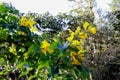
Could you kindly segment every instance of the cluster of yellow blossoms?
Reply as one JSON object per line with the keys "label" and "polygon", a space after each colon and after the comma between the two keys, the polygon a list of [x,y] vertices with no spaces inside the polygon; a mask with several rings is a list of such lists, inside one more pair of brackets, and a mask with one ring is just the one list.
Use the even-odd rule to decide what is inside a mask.
{"label": "cluster of yellow blossoms", "polygon": [[[88,22],[85,22],[83,25],[83,29],[85,30],[81,30],[81,28],[80,27],[76,27],[78,28],[74,31],[70,30],[69,31],[70,36],[65,39],[69,42],[69,46],[70,46],[77,49],[77,51],[72,50],[68,50],[70,51],[70,55],[72,59],[72,64],[79,65],[81,62],[82,61],[84,60],[84,52],[85,52],[83,48],[84,42],[83,40],[87,38],[88,37],[87,33],[89,32],[93,34],[97,33],[96,32],[96,28],[91,26],[90,26]],[[49,43],[45,40],[43,41],[42,42],[41,49],[44,54],[46,54],[47,50],[49,53],[53,53],[54,51],[50,49],[49,50],[50,43]]]}
{"label": "cluster of yellow blossoms", "polygon": [[76,65],[79,65],[81,60],[82,62],[84,59],[84,51],[82,45],[83,47],[84,43],[83,40],[87,38],[88,37],[87,32],[89,32],[93,34],[97,33],[96,32],[96,28],[91,26],[90,26],[88,22],[85,22],[83,25],[83,29],[85,30],[81,30],[80,26],[79,28],[78,26],[75,32],[71,30],[69,31],[70,35],[67,39],[67,41],[68,41],[70,46],[75,47],[78,51],[77,52],[73,51],[70,52],[70,55],[72,59],[72,63]]}
{"label": "cluster of yellow blossoms", "polygon": [[49,53],[53,53],[55,51],[51,49],[49,49],[50,45],[50,43],[49,43],[45,40],[43,41],[42,42],[41,48],[43,53],[46,54],[47,50]]}
{"label": "cluster of yellow blossoms", "polygon": [[20,26],[25,26],[29,28],[31,32],[34,32],[38,30],[33,26],[37,23],[30,18],[28,19],[23,16],[22,17],[20,21]]}

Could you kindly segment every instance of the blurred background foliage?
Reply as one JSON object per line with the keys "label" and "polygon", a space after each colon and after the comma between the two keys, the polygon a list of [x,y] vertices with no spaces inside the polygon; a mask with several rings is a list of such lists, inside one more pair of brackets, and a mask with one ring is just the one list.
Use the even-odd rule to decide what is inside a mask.
{"label": "blurred background foliage", "polygon": [[[61,13],[56,16],[51,15],[49,12],[42,14],[27,12],[29,13],[25,15],[26,19],[30,17],[37,22],[39,26],[37,26],[38,32],[43,32],[42,37],[41,35],[37,35],[29,30],[28,28],[23,27],[19,27],[19,23],[20,19],[24,14],[21,13],[10,4],[4,3],[0,4],[0,78],[3,79],[8,79],[17,80],[17,79],[19,75],[19,80],[24,80],[29,78],[30,79],[36,79],[36,76],[43,80],[45,80],[48,76],[51,77],[51,74],[47,75],[47,74],[46,70],[51,71],[52,75],[57,74],[58,72],[58,67],[56,68],[55,66],[57,62],[56,62],[50,66],[48,64],[49,60],[47,58],[45,64],[42,61],[42,59],[38,59],[42,56],[44,60],[45,56],[41,55],[37,54],[40,53],[39,47],[40,41],[41,41],[46,38],[50,42],[54,36],[55,38],[61,31],[63,34],[61,37],[65,38],[68,34],[67,35],[65,31],[71,29],[72,29],[74,32],[77,27],[81,27],[81,29],[83,24],[86,20],[87,21],[94,26],[97,26],[97,23],[94,23],[95,18],[93,10],[92,10],[94,6],[94,0],[68,0],[70,1],[74,1],[75,3],[75,9],[72,10],[68,13]],[[112,10],[109,15],[108,17],[108,21],[109,25],[107,23],[106,26],[109,26],[104,29],[104,30],[98,28],[97,33],[94,35],[89,35],[89,37],[85,42],[84,49],[85,47],[86,52],[85,56],[85,60],[83,63],[84,66],[76,66],[75,69],[75,74],[70,74],[74,72],[72,72],[72,68],[73,67],[69,66],[69,71],[67,68],[68,73],[64,70],[61,70],[62,74],[67,74],[63,77],[67,79],[64,80],[76,80],[80,79],[84,80],[85,79],[78,75],[79,74],[83,74],[83,77],[87,77],[90,70],[92,77],[93,80],[119,80],[120,78],[120,25],[120,12],[118,7],[120,2],[118,1],[120,0],[113,0],[112,4],[110,5]],[[17,55],[14,54],[9,51],[10,47],[13,47],[17,50],[12,50],[14,51],[18,51]],[[57,76],[61,74],[59,74],[54,76],[53,80],[58,79],[58,80],[62,80],[62,78]],[[27,35],[22,35],[17,32],[22,31]],[[59,61],[59,58],[54,58],[53,60]],[[85,2],[88,6],[84,6],[83,2]],[[51,31],[47,31],[44,29],[52,29]],[[39,76],[38,76],[39,74],[40,73],[43,75]],[[65,57],[66,62],[68,58]],[[22,53],[28,53],[27,55]],[[59,66],[60,69],[63,66]],[[68,66],[69,65],[63,65],[68,67]],[[102,25],[102,20],[100,24]],[[40,72],[38,71],[43,70]],[[58,64],[59,65],[63,63]],[[19,74],[22,73],[21,75]]]}
{"label": "blurred background foliage", "polygon": [[3,3],[1,4],[0,5],[0,26],[3,26],[5,28],[10,28],[9,26],[11,26],[11,28],[16,28],[14,27],[16,27],[19,20],[19,12],[16,8],[15,10],[15,6],[14,8],[11,4]]}

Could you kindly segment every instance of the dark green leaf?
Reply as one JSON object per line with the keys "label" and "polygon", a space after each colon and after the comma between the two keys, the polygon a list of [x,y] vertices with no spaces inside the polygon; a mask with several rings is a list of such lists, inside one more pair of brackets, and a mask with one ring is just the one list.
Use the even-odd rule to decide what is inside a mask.
{"label": "dark green leaf", "polygon": [[89,70],[85,67],[80,65],[78,65],[76,66],[79,71],[80,71],[81,75],[84,79],[89,79],[90,75],[90,74]]}

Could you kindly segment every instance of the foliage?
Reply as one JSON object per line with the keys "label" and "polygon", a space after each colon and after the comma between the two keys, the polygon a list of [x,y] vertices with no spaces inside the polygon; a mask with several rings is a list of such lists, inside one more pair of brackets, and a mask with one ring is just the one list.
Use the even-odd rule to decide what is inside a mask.
{"label": "foliage", "polygon": [[93,23],[94,21],[95,16],[94,15],[93,8],[94,4],[94,0],[67,0],[70,1],[74,2],[73,10],[71,10],[72,13],[76,15],[78,15],[78,18],[79,16],[81,20],[79,20],[79,22],[86,21],[90,22],[88,23]]}
{"label": "foliage", "polygon": [[[60,14],[56,16],[52,16],[50,13],[40,14],[33,13],[29,13],[25,16],[21,16],[21,15],[18,10],[17,10],[13,7],[12,6],[5,3],[1,3],[3,4],[0,4],[0,78],[3,80],[11,79],[12,80],[93,80],[98,80],[109,79],[107,80],[119,79],[119,74],[116,73],[119,72],[120,52],[120,35],[118,30],[107,29],[102,31],[103,30],[97,30],[97,34],[96,31],[96,27],[94,27],[93,21],[93,13],[90,11],[92,15],[86,14],[89,10],[84,12],[78,8],[74,10],[67,14],[66,13]],[[35,25],[39,24],[41,28],[49,28],[53,30],[54,31],[48,32],[50,31],[45,31],[45,33],[41,35],[37,35],[36,32],[39,32],[39,28]],[[115,26],[117,25],[118,26],[120,24],[114,24]],[[118,65],[117,69],[113,69],[117,67],[115,66]],[[86,1],[90,2],[91,1],[85,0]],[[67,29],[62,29],[65,27]],[[82,0],[78,0],[78,2],[80,1]],[[90,6],[87,7],[90,8]],[[69,0],[72,1],[74,0]]]}
{"label": "foliage", "polygon": [[[10,17],[10,21],[6,21],[8,20],[4,18],[8,16],[8,14],[1,18],[4,21],[5,19],[5,22],[0,22],[0,78],[3,79],[13,79],[11,80],[18,79],[28,80],[37,79],[45,80],[48,79],[56,79],[63,80],[61,79],[70,80],[87,79],[91,79],[91,75],[89,71],[83,64],[85,52],[84,47],[84,42],[89,35],[90,34],[95,34],[96,32],[96,28],[91,25],[87,22],[84,23],[83,26],[77,28],[73,30],[59,32],[59,34],[55,35],[55,37],[50,39],[43,36],[36,35],[35,32],[39,30],[35,26],[37,22],[36,23],[32,17],[30,17],[20,16],[11,11],[10,15],[11,14],[19,16],[14,18]],[[1,9],[6,9],[4,10],[0,10],[3,11],[1,14],[5,14],[6,13],[4,12],[8,10],[3,3],[0,7],[5,7]],[[50,22],[49,21],[45,21],[45,23],[43,22],[40,24],[47,24],[46,22]],[[46,20],[49,18],[51,22],[51,18],[55,19],[51,17],[48,17]],[[63,36],[66,32],[69,35]],[[8,26],[7,27],[2,24],[8,24]],[[55,23],[53,23],[57,25],[59,24]],[[12,23],[15,22],[15,24]],[[10,9],[13,10],[15,9]],[[10,25],[12,24],[13,26]]]}
{"label": "foliage", "polygon": [[112,11],[109,18],[109,22],[113,22],[111,24],[114,30],[119,31],[120,31],[120,25],[119,27],[120,23],[119,20],[120,22],[120,11]]}
{"label": "foliage", "polygon": [[116,79],[114,80],[120,79],[118,76],[119,76],[119,69],[116,68],[119,67],[120,63],[119,64],[120,60],[119,50],[120,48],[120,36],[119,31],[111,30],[108,29],[103,31],[99,30],[98,29],[97,34],[89,36],[89,37],[86,42],[85,46],[87,54],[86,52],[86,59],[84,64],[88,66],[90,71],[94,74],[93,76],[93,80],[97,80],[95,79],[101,80],[105,79],[107,80],[111,80]]}
{"label": "foliage", "polygon": [[62,30],[62,21],[56,17],[51,15],[49,12],[47,12],[43,14],[37,16],[37,18],[35,18],[37,23],[39,24],[41,28],[48,28],[54,30],[52,32],[56,33]]}
{"label": "foliage", "polygon": [[[9,28],[8,26],[13,26],[10,28],[16,28],[14,27],[18,24],[15,23],[19,21],[19,14],[18,16],[19,12],[19,11],[12,6],[11,4],[1,3],[0,6],[0,26],[3,26]],[[9,24],[8,25],[8,23],[9,23]]]}

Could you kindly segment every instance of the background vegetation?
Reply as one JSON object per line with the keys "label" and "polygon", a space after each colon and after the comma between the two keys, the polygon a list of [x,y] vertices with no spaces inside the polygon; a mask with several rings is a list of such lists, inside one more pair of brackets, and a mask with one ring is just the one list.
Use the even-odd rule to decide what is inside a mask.
{"label": "background vegetation", "polygon": [[[93,0],[85,0],[86,3],[90,5],[86,6],[83,6],[83,4],[82,0],[73,0],[75,1],[76,5],[75,9],[70,11],[68,14],[64,13],[59,14],[56,16],[51,15],[49,12],[44,13],[46,14],[29,13],[25,15],[20,13],[19,10],[15,9],[11,4],[3,3],[0,4],[0,77],[2,80],[6,80],[10,79],[15,80],[119,80],[120,78],[120,25],[119,27],[120,21],[119,23],[120,17],[120,11],[117,11],[116,6],[117,5],[111,4],[111,8],[114,10],[109,14],[108,21],[109,25],[105,25],[108,26],[104,30],[100,28],[98,29],[97,29],[97,24],[94,23],[95,18],[94,14],[92,10],[93,6]],[[117,0],[115,1],[113,0],[113,3],[118,3]],[[101,23],[102,25],[102,20]]]}

